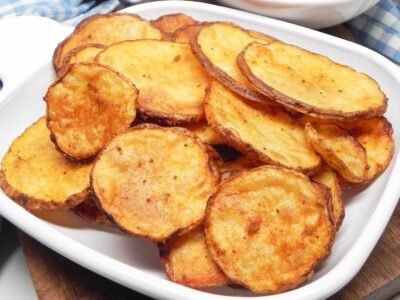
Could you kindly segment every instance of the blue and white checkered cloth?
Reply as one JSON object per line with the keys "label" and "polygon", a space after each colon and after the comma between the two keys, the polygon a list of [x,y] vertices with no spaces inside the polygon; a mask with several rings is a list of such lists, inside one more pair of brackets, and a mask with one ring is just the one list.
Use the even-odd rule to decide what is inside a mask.
{"label": "blue and white checkered cloth", "polygon": [[[360,16],[352,20],[346,24],[357,40],[366,46],[388,57],[398,63],[400,63],[400,0],[381,0],[379,3]],[[30,15],[38,15],[48,17],[64,23],[68,25],[75,25],[83,19],[94,14],[109,12],[116,8],[120,1],[124,3],[132,3],[143,2],[139,0],[0,0],[0,18],[7,16]]]}

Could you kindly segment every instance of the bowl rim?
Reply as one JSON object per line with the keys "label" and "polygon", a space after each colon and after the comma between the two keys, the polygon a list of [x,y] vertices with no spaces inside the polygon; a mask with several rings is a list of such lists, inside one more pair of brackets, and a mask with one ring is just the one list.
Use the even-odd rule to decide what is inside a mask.
{"label": "bowl rim", "polygon": [[[312,5],[320,6],[344,4],[352,2],[360,2],[360,4],[364,1],[362,0],[242,0],[240,1],[249,2],[255,4],[281,4],[285,5],[302,6],[314,6]],[[378,2],[378,0],[375,1]]]}

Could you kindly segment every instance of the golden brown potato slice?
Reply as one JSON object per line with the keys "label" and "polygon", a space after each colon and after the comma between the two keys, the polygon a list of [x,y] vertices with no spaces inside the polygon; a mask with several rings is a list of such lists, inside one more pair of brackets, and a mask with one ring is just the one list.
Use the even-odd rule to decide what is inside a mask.
{"label": "golden brown potato slice", "polygon": [[154,27],[147,21],[134,14],[120,13],[115,13],[113,14],[97,15],[87,18],[81,22],[69,36],[59,44],[55,50],[53,57],[53,64],[56,71],[60,69],[65,56],[71,50],[83,44],[92,43],[102,44],[107,46],[114,43],[125,40],[148,39],[161,39],[162,35],[160,31]]}
{"label": "golden brown potato slice", "polygon": [[224,181],[230,178],[231,177],[236,175],[243,171],[263,165],[264,163],[254,160],[244,156],[241,156],[236,159],[232,161],[228,161],[226,162],[219,168],[221,176],[221,180]]}
{"label": "golden brown potato slice", "polygon": [[78,205],[70,209],[72,210],[72,211],[87,222],[92,224],[99,225],[112,225],[112,223],[108,220],[106,216],[98,207],[92,195],[89,195],[85,200]]}
{"label": "golden brown potato slice", "polygon": [[206,242],[213,258],[229,279],[242,285],[257,293],[278,293],[295,287],[313,275],[314,268],[330,254],[335,232],[329,210],[330,195],[324,187],[311,181],[308,177],[301,173],[276,166],[262,166],[255,169],[245,171],[221,184],[218,190],[209,201],[206,214],[205,229]]}
{"label": "golden brown potato slice", "polygon": [[343,201],[341,196],[342,192],[340,185],[338,176],[335,171],[333,171],[330,167],[325,164],[323,164],[317,174],[311,178],[322,184],[329,189],[331,193],[332,203],[332,218],[334,222],[336,230],[338,230],[342,223],[345,216],[345,210]]}
{"label": "golden brown potato slice", "polygon": [[364,181],[366,178],[368,165],[366,152],[364,148],[349,132],[334,125],[322,125],[307,123],[305,129],[310,142],[314,148],[323,158],[328,165],[335,170],[347,180],[356,183]]}
{"label": "golden brown potato slice", "polygon": [[204,105],[205,89],[209,81],[208,75],[192,53],[188,45],[163,41],[147,40],[139,40],[135,41],[127,41],[112,45],[97,55],[96,61],[102,64],[107,65],[128,77],[137,86],[140,91],[137,110],[145,116],[162,120],[170,124],[199,121],[204,118]]}
{"label": "golden brown potato slice", "polygon": [[194,25],[184,26],[176,30],[172,36],[171,40],[175,42],[182,43],[190,44],[190,39],[192,35],[196,34],[196,31],[201,29],[202,27],[206,26],[206,23],[201,23]]}
{"label": "golden brown potato slice", "polygon": [[175,127],[170,128],[147,124],[143,124],[135,127],[116,137],[110,142],[96,159],[91,176],[92,187],[98,202],[102,209],[120,228],[129,233],[143,237],[156,242],[161,242],[174,234],[189,230],[203,221],[208,198],[215,190],[219,182],[219,174],[209,151],[197,137],[186,129]]}
{"label": "golden brown potato slice", "polygon": [[249,102],[230,91],[220,84],[214,81],[210,86],[207,93],[205,110],[208,123],[218,132],[220,133],[229,144],[240,151],[245,155],[251,158],[270,164],[282,165],[292,169],[300,170],[309,174],[315,172],[320,166],[321,160],[307,140],[303,127],[284,112],[277,109],[273,109],[257,103]]}
{"label": "golden brown potato slice", "polygon": [[193,25],[197,24],[197,21],[196,21],[191,17],[187,15],[180,13],[175,14],[165,15],[159,17],[158,19],[151,21],[151,24],[156,28],[160,30],[163,34],[163,39],[166,40],[172,40],[172,37],[175,31],[181,28],[189,25]]}
{"label": "golden brown potato slice", "polygon": [[386,111],[387,101],[377,82],[367,75],[356,71],[350,67],[338,64],[327,58],[295,46],[276,41],[266,45],[255,42],[250,44],[238,57],[238,63],[241,70],[246,76],[258,89],[262,93],[270,99],[291,109],[297,111],[322,118],[341,120],[352,120],[362,118],[368,118],[381,115]]}
{"label": "golden brown potato slice", "polygon": [[242,96],[255,101],[268,101],[265,97],[258,92],[241,72],[238,67],[236,60],[239,53],[250,43],[255,41],[267,44],[274,40],[268,36],[241,28],[236,25],[228,23],[213,23],[205,26],[199,30],[192,31],[192,35],[190,41],[192,49],[194,53],[208,72],[225,86]]}
{"label": "golden brown potato slice", "polygon": [[223,137],[217,132],[205,121],[201,121],[201,122],[189,124],[184,125],[183,127],[191,131],[197,135],[203,143],[214,145],[219,144],[225,144],[225,141]]}
{"label": "golden brown potato slice", "polygon": [[32,125],[20,136],[12,143],[8,152],[3,158],[0,176],[0,186],[9,197],[22,205],[29,210],[57,210],[70,208],[77,205],[88,196],[89,180],[92,165],[75,164],[68,161],[57,151],[50,139],[50,133],[46,125],[45,117],[41,117],[37,122]]}
{"label": "golden brown potato slice", "polygon": [[97,54],[101,51],[106,48],[106,46],[99,44],[94,44],[90,43],[88,44],[84,44],[73,49],[66,54],[63,60],[61,68],[57,71],[57,75],[62,75],[68,67],[68,65],[75,63],[88,62],[93,62]]}
{"label": "golden brown potato slice", "polygon": [[47,105],[47,124],[51,132],[51,138],[61,152],[69,159],[75,161],[86,161],[94,158],[112,137],[128,128],[135,119],[136,113],[135,107],[138,91],[135,86],[119,74],[107,67],[92,63],[72,64],[63,75],[54,83],[49,88],[45,98]]}
{"label": "golden brown potato slice", "polygon": [[354,122],[340,124],[341,126],[349,130],[350,132],[366,150],[368,164],[368,168],[366,178],[362,184],[366,184],[371,182],[384,172],[389,165],[392,159],[394,151],[393,128],[386,118],[382,117],[366,120],[362,120]]}
{"label": "golden brown potato slice", "polygon": [[169,239],[163,244],[159,244],[160,252],[160,257],[166,272],[169,279],[177,283],[194,288],[199,288],[223,285],[229,283],[228,279],[211,257],[207,248],[205,241],[203,224],[184,234],[175,236]]}

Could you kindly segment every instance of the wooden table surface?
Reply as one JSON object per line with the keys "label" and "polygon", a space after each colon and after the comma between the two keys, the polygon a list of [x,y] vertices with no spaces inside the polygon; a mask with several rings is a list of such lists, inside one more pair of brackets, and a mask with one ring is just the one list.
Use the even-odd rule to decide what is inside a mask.
{"label": "wooden table surface", "polygon": [[[134,299],[138,294],[133,291],[100,276],[72,262],[49,249],[22,232],[19,232],[20,241],[24,251],[27,262],[39,299],[44,300],[85,299],[91,300],[104,299]],[[330,298],[335,300],[372,299],[387,299],[400,292],[400,204],[398,204],[389,224],[373,252],[359,274],[341,291]],[[352,36],[342,25],[323,30],[327,33],[351,40]]]}

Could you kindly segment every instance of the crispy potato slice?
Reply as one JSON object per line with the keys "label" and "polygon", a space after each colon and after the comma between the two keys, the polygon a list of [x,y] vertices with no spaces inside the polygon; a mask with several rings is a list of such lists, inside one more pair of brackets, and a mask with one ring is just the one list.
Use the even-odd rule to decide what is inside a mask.
{"label": "crispy potato slice", "polygon": [[368,165],[366,152],[364,148],[349,132],[334,125],[323,125],[307,123],[305,126],[305,130],[310,141],[315,150],[320,154],[328,165],[335,170],[347,180],[356,183],[364,181],[366,178]]}
{"label": "crispy potato slice", "polygon": [[70,209],[72,210],[72,211],[87,222],[92,224],[99,225],[112,225],[112,223],[108,220],[106,215],[99,209],[92,195],[89,195],[85,200],[78,205]]}
{"label": "crispy potato slice", "polygon": [[172,36],[171,40],[175,42],[182,43],[190,44],[190,39],[192,35],[197,34],[195,33],[207,24],[205,23],[198,23],[200,24],[184,26],[176,30]]}
{"label": "crispy potato slice", "polygon": [[323,164],[317,174],[311,178],[322,184],[330,190],[332,198],[332,218],[334,222],[336,230],[339,230],[345,216],[345,211],[344,204],[342,198],[342,192],[338,176],[335,171],[325,164]]}
{"label": "crispy potato slice", "polygon": [[219,168],[221,176],[221,180],[224,181],[238,174],[243,171],[263,165],[264,164],[260,162],[249,158],[244,156],[241,156],[236,159],[232,161],[228,161],[226,162]]}
{"label": "crispy potato slice", "polygon": [[218,190],[210,200],[207,207],[205,226],[205,234],[208,248],[213,258],[229,279],[245,286],[256,293],[278,293],[295,287],[313,275],[313,269],[329,255],[333,243],[335,232],[329,210],[330,195],[324,187],[311,181],[308,177],[298,172],[275,166],[262,166],[255,169],[245,171],[221,184]]}
{"label": "crispy potato slice", "polygon": [[73,49],[66,54],[63,60],[61,68],[57,71],[57,75],[59,76],[63,74],[66,70],[70,64],[76,63],[87,62],[93,62],[95,57],[98,53],[106,48],[106,46],[99,44],[87,43],[89,44],[84,44]]}
{"label": "crispy potato slice", "polygon": [[97,15],[87,18],[77,25],[74,31],[65,39],[59,44],[55,50],[53,57],[53,65],[55,70],[57,71],[62,67],[62,63],[66,54],[73,49],[83,44],[92,43],[96,43],[108,46],[114,43],[125,40],[148,39],[161,39],[162,35],[160,31],[154,27],[147,21],[136,15],[124,13],[115,13],[113,14]]}
{"label": "crispy potato slice", "polygon": [[303,127],[285,113],[277,109],[270,108],[265,105],[252,102],[248,102],[244,99],[230,91],[217,82],[213,82],[208,89],[205,108],[208,123],[218,132],[222,135],[229,144],[237,149],[247,156],[265,163],[285,166],[292,169],[300,170],[309,174],[315,172],[320,166],[321,160],[307,140]]}
{"label": "crispy potato slice", "polygon": [[156,242],[160,242],[179,232],[189,230],[203,221],[208,198],[215,190],[219,182],[219,174],[210,153],[203,143],[192,133],[185,129],[177,127],[161,127],[154,125],[144,124],[135,127],[116,137],[110,142],[96,159],[91,176],[92,187],[98,203],[102,209],[120,228],[129,233],[143,237]]}
{"label": "crispy potato slice", "polygon": [[163,34],[163,39],[166,40],[171,41],[174,33],[177,30],[183,27],[190,25],[194,25],[198,23],[198,22],[191,17],[182,13],[178,13],[176,14],[164,15],[159,17],[158,19],[151,21],[151,24],[156,28],[160,30]]}
{"label": "crispy potato slice", "polygon": [[50,86],[45,97],[47,105],[47,124],[51,132],[51,138],[58,148],[68,159],[76,161],[86,161],[94,158],[97,154],[113,136],[123,131],[130,126],[135,119],[136,113],[135,105],[138,94],[136,87],[125,79],[119,74],[107,67],[92,63],[72,64],[60,79]]}
{"label": "crispy potato slice", "polygon": [[258,92],[240,71],[237,65],[236,59],[239,53],[251,42],[256,42],[268,44],[274,39],[257,32],[246,30],[230,23],[220,23],[212,23],[205,26],[199,30],[192,31],[190,41],[192,49],[194,53],[208,72],[225,86],[242,96],[255,101],[268,101],[265,97]]}
{"label": "crispy potato slice", "polygon": [[46,121],[44,116],[32,125],[20,136],[12,143],[8,152],[4,157],[2,163],[2,168],[0,174],[0,186],[9,197],[22,205],[29,210],[57,210],[70,208],[77,205],[87,197],[88,193],[90,173],[92,168],[91,164],[84,165],[68,162],[55,148],[50,139],[50,133],[46,125]]}
{"label": "crispy potato slice", "polygon": [[147,40],[140,40],[136,41],[127,41],[115,44],[100,52],[96,59],[100,64],[107,65],[128,77],[140,90],[138,105],[139,112],[148,117],[164,120],[168,124],[175,124],[185,122],[196,122],[204,118],[204,105],[205,89],[209,81],[209,77],[192,53],[188,45],[163,41]]}
{"label": "crispy potato slice", "polygon": [[197,135],[203,143],[214,145],[217,144],[225,144],[225,141],[223,137],[217,132],[205,121],[201,121],[201,122],[189,124],[184,125],[183,127],[191,131]]}
{"label": "crispy potato slice", "polygon": [[211,257],[207,248],[205,241],[203,225],[199,225],[194,229],[184,234],[175,236],[169,239],[163,244],[159,244],[160,252],[160,257],[166,272],[169,279],[177,283],[194,288],[199,288],[215,286],[220,286],[229,283],[228,279]]}
{"label": "crispy potato slice", "polygon": [[298,47],[276,41],[266,45],[255,42],[247,46],[238,57],[238,63],[241,70],[258,90],[272,100],[291,109],[314,116],[322,118],[340,120],[351,120],[363,118],[369,118],[382,115],[387,109],[387,99],[376,81],[367,75],[356,71],[348,66],[341,65],[321,55],[313,53]]}

